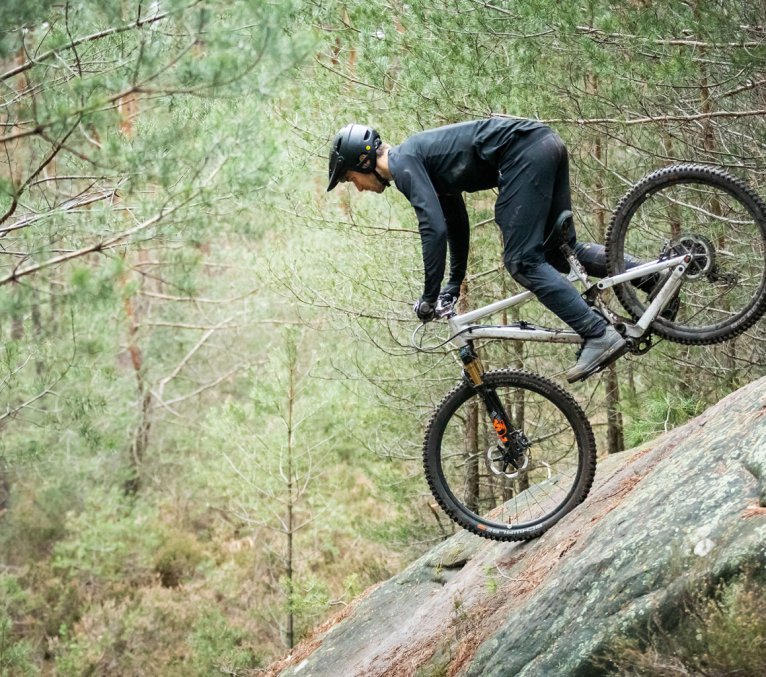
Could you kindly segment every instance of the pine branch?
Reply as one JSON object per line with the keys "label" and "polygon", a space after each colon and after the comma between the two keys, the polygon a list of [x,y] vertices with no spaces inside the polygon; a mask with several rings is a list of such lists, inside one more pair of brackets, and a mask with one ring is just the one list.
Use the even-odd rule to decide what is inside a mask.
{"label": "pine branch", "polygon": [[179,207],[175,207],[166,212],[161,211],[151,218],[137,225],[118,234],[88,246],[47,260],[38,264],[15,270],[4,278],[0,278],[0,286],[17,281],[21,278],[57,264],[72,260],[88,254],[100,251],[126,239],[132,235],[148,228],[158,222],[163,218],[177,209]]}
{"label": "pine branch", "polygon": [[[119,27],[107,29],[72,41],[66,45],[50,50],[11,69],[0,75],[0,82],[25,72],[45,61],[57,55],[62,51],[73,50],[79,45],[142,27],[162,20],[171,15],[171,12],[167,12],[145,19],[140,19],[135,22]],[[194,6],[196,2],[189,6]]]}
{"label": "pine branch", "polygon": [[[582,126],[606,124],[622,125],[629,126],[670,122],[691,122],[708,119],[719,118],[736,118],[762,116],[766,115],[766,109],[744,111],[718,111],[707,113],[652,116],[631,119],[609,118],[584,118],[580,119],[564,118],[539,120],[546,124],[572,124]],[[499,113],[491,114],[496,117],[515,119],[522,119],[515,116]]]}
{"label": "pine branch", "polygon": [[662,39],[658,39],[648,38],[632,34],[618,33],[611,33],[589,26],[577,26],[577,31],[584,34],[598,36],[605,38],[617,40],[636,40],[641,42],[659,45],[681,46],[697,48],[714,49],[749,48],[761,47],[766,45],[766,40],[760,41],[749,41],[722,43],[714,43],[691,39],[678,38]]}

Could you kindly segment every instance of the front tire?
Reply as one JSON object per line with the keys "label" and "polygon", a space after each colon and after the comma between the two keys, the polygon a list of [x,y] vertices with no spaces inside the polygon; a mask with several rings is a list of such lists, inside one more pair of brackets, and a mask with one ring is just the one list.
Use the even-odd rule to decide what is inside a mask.
{"label": "front tire", "polygon": [[574,399],[558,385],[539,375],[528,372],[508,369],[484,373],[484,383],[495,390],[503,403],[515,429],[523,434],[528,444],[525,467],[515,473],[502,471],[502,467],[491,460],[497,449],[498,439],[482,400],[472,385],[464,381],[446,396],[431,419],[424,441],[424,469],[431,491],[447,515],[462,527],[482,537],[497,540],[527,540],[541,535],[586,498],[593,481],[596,463],[596,447],[591,427],[583,411]]}

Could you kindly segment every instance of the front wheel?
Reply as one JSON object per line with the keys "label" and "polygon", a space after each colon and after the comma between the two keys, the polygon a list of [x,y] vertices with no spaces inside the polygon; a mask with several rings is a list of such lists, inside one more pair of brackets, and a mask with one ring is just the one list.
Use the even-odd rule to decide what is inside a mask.
{"label": "front wheel", "polygon": [[[687,269],[672,315],[657,317],[651,329],[661,337],[684,344],[712,344],[732,338],[752,326],[766,311],[766,206],[759,196],[742,180],[719,168],[683,163],[651,172],[630,190],[617,206],[607,233],[606,249],[608,273],[612,276],[625,271],[625,254],[647,261],[689,253],[693,259]],[[640,317],[648,306],[652,295],[644,293],[651,283],[635,286],[626,282],[615,287],[617,298],[634,319]]]}
{"label": "front wheel", "polygon": [[425,474],[433,494],[445,512],[459,525],[480,536],[497,540],[528,540],[542,534],[585,498],[593,482],[596,463],[596,447],[591,427],[583,411],[574,399],[558,385],[536,374],[514,370],[500,370],[483,374],[485,386],[494,389],[505,408],[514,429],[511,433],[524,450],[522,461],[511,467],[504,459],[492,421],[477,391],[468,382],[460,383],[440,404],[427,429],[424,445],[424,464]]}

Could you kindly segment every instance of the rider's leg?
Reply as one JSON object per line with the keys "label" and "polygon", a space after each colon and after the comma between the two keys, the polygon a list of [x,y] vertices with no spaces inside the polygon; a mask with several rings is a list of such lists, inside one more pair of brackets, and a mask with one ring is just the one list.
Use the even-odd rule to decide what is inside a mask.
{"label": "rider's leg", "polygon": [[545,128],[519,137],[503,158],[500,166],[499,195],[495,208],[496,218],[504,237],[504,263],[515,280],[532,291],[542,303],[585,339],[578,363],[568,374],[568,378],[581,378],[591,373],[624,346],[624,339],[599,315],[593,312],[573,285],[545,260],[544,243],[545,227],[571,204],[568,175],[568,157],[564,145],[556,134]]}
{"label": "rider's leg", "polygon": [[495,215],[504,237],[504,264],[514,279],[535,294],[542,303],[584,338],[602,335],[607,325],[604,319],[592,311],[575,287],[545,260],[543,244],[545,229],[553,211],[558,215],[569,199],[567,179],[566,190],[561,190],[562,178],[559,174],[568,172],[566,150],[558,136],[546,128],[533,131],[518,138],[504,156],[500,165],[499,194],[495,207]]}
{"label": "rider's leg", "polygon": [[[569,242],[573,249],[578,259],[583,265],[588,274],[597,278],[603,278],[609,274],[607,269],[605,247],[599,244],[588,242]],[[648,293],[652,291],[657,281],[657,274],[642,277],[630,282],[639,289]],[[642,264],[642,261],[625,253],[624,258],[626,270]]]}
{"label": "rider's leg", "polygon": [[[576,243],[573,232],[570,244],[579,260],[583,265],[588,274],[598,278],[602,278],[608,275],[605,250],[604,246],[594,243]],[[631,280],[633,286],[647,294],[647,302],[651,302],[665,283],[670,271],[662,273],[655,273]],[[678,292],[661,311],[661,317],[671,321],[675,320],[680,308]],[[642,264],[642,261],[625,253],[624,258],[626,270]]]}

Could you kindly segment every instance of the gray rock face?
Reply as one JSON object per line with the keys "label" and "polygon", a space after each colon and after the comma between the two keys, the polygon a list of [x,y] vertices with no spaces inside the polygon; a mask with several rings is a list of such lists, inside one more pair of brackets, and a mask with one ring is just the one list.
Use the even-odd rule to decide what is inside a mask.
{"label": "gray rock face", "polygon": [[601,460],[594,487],[585,502],[541,538],[527,543],[492,543],[463,532],[447,540],[392,579],[366,592],[362,597],[271,670],[271,674],[332,677],[344,676],[454,674],[476,676],[599,675],[591,660],[617,635],[644,627],[650,616],[672,623],[678,616],[681,596],[691,589],[728,579],[744,566],[766,565],[766,379],[758,380],[728,397],[692,421],[642,447]]}

